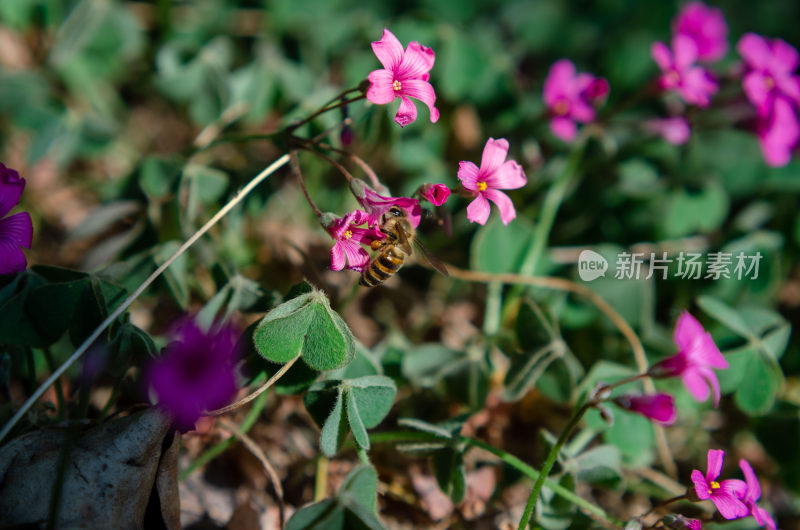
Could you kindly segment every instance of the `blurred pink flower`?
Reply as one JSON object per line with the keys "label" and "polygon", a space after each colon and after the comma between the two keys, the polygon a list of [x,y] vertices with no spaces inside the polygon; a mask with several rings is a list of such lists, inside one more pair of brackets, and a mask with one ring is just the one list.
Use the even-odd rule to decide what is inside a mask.
{"label": "blurred pink flower", "polygon": [[418,226],[421,220],[421,214],[422,210],[418,199],[407,197],[389,197],[381,195],[376,192],[359,179],[353,179],[350,184],[351,190],[358,201],[367,213],[368,217],[367,221],[370,227],[380,224],[382,216],[393,207],[398,207],[404,210],[409,221],[414,228]]}
{"label": "blurred pink flower", "polygon": [[695,64],[698,57],[697,45],[689,36],[678,34],[673,37],[671,49],[661,42],[655,42],[651,48],[651,55],[662,71],[659,81],[659,86],[664,90],[676,91],[687,103],[696,105],[700,107],[707,107],[710,103],[710,97],[718,91],[718,85],[716,81],[706,69]]}
{"label": "blurred pink flower", "polygon": [[678,353],[653,365],[647,373],[653,378],[680,377],[684,385],[695,400],[702,402],[709,398],[709,389],[713,390],[713,401],[715,406],[719,405],[720,393],[719,384],[716,374],[712,368],[723,369],[728,368],[728,363],[719,350],[710,334],[704,330],[701,324],[687,311],[683,311],[678,320],[674,331],[673,338],[679,349]]}
{"label": "blurred pink flower", "polygon": [[463,187],[474,194],[476,198],[467,206],[467,218],[471,221],[483,225],[487,222],[490,212],[489,199],[498,206],[503,224],[506,225],[516,217],[515,209],[510,197],[498,190],[505,189],[516,189],[525,185],[527,180],[522,167],[513,160],[505,161],[509,147],[507,140],[489,138],[483,150],[480,169],[474,163],[467,161],[461,161],[457,175]]}
{"label": "blurred pink flower", "polygon": [[451,192],[447,186],[443,184],[425,184],[420,187],[418,192],[420,196],[435,206],[440,206],[446,202]]}
{"label": "blurred pink flower", "polygon": [[29,212],[21,212],[5,217],[18,203],[25,186],[25,180],[19,176],[18,172],[0,163],[0,275],[9,275],[25,270],[28,263],[21,248],[30,248],[32,242],[33,230],[31,218]]}
{"label": "blurred pink flower", "polygon": [[689,518],[679,514],[668,514],[661,519],[665,527],[674,530],[701,530],[702,526],[701,522],[697,519]]}
{"label": "blurred pink flower", "polygon": [[377,229],[361,228],[355,228],[367,222],[369,218],[368,214],[360,209],[345,215],[345,217],[332,220],[326,228],[336,242],[330,251],[331,259],[331,269],[335,271],[343,270],[347,262],[347,269],[362,271],[370,261],[369,253],[360,245],[369,245],[373,240],[380,239],[384,236]]}
{"label": "blurred pink flower", "polygon": [[203,413],[227,405],[235,395],[237,390],[235,371],[237,356],[235,348],[237,337],[235,330],[229,326],[207,331],[202,330],[193,319],[187,318],[175,324],[170,333],[172,341],[162,350],[162,357],[152,362],[145,371],[145,381],[158,397],[158,404],[173,416],[177,428],[183,432],[194,429],[194,424]]}
{"label": "blurred pink flower", "polygon": [[690,137],[691,133],[689,124],[685,117],[679,116],[669,118],[648,120],[645,124],[645,129],[654,134],[658,135],[668,142],[676,145],[680,145],[686,143]]}
{"label": "blurred pink flower", "polygon": [[766,526],[769,530],[775,530],[776,526],[775,522],[768,512],[755,504],[761,498],[761,490],[759,482],[750,464],[745,459],[740,459],[739,464],[745,477],[746,487],[745,493],[740,498],[749,511],[749,514],[753,516],[760,527]]}
{"label": "blurred pink flower", "polygon": [[671,395],[662,393],[650,395],[622,395],[613,400],[619,406],[627,410],[641,414],[655,421],[665,424],[672,424],[676,420],[677,414],[674,399]]}
{"label": "blurred pink flower", "polygon": [[576,122],[583,123],[589,123],[595,119],[595,111],[593,104],[607,95],[609,90],[608,82],[604,79],[595,77],[587,73],[577,74],[573,63],[567,59],[561,59],[552,65],[544,84],[543,99],[551,114],[550,127],[554,135],[567,142],[574,140],[577,133]]}
{"label": "blurred pink flower", "polygon": [[402,127],[414,121],[417,116],[417,110],[410,97],[417,98],[429,107],[431,123],[439,120],[439,112],[434,105],[436,97],[433,87],[428,81],[430,71],[434,64],[435,54],[432,49],[421,45],[416,41],[409,43],[404,52],[400,42],[388,29],[384,29],[381,40],[372,42],[372,49],[385,69],[372,71],[368,77],[370,84],[366,96],[369,101],[376,104],[388,104],[398,97],[402,100],[394,120]]}
{"label": "blurred pink flower", "polygon": [[710,7],[701,2],[694,1],[685,4],[676,18],[673,22],[673,33],[687,36],[693,40],[697,48],[698,61],[716,61],[724,57],[728,47],[727,36],[729,31],[721,9]]}
{"label": "blurred pink flower", "polygon": [[737,479],[718,481],[722,468],[724,456],[724,450],[709,450],[707,457],[707,470],[705,474],[698,470],[692,470],[691,478],[697,497],[701,500],[711,500],[725,519],[734,519],[746,516],[750,512],[740,499],[744,494],[747,488],[745,482]]}
{"label": "blurred pink flower", "polygon": [[800,139],[800,127],[796,113],[796,107],[800,105],[800,76],[794,74],[800,60],[796,49],[781,39],[769,40],[756,34],[747,33],[738,41],[737,49],[744,60],[747,70],[743,80],[743,88],[749,100],[755,107],[758,115],[757,134],[762,152],[766,162],[771,166],[779,167],[787,164],[791,158],[791,152]]}

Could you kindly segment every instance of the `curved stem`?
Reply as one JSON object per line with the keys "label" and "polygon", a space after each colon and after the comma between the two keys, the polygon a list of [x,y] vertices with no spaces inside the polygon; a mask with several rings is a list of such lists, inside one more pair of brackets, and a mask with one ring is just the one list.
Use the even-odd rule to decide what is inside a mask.
{"label": "curved stem", "polygon": [[537,478],[526,505],[525,510],[518,526],[518,530],[524,530],[527,526],[535,507],[535,503],[549,473],[559,454],[561,449],[584,414],[592,405],[590,402],[581,406],[572,417],[548,455]]}
{"label": "curved stem", "polygon": [[322,212],[316,205],[311,198],[304,181],[297,156],[297,152],[293,150],[290,153],[291,168],[293,173],[297,179],[306,200],[318,218],[322,216]]}
{"label": "curved stem", "polygon": [[218,416],[236,409],[256,398],[264,392],[289,370],[294,363],[302,356],[299,352],[296,357],[286,363],[268,380],[257,389],[250,394],[230,405],[211,411],[206,412],[205,415],[210,416]]}
{"label": "curved stem", "polygon": [[284,154],[256,176],[232,199],[195,233],[171,256],[160,266],[102,322],[93,332],[63,364],[37,389],[6,424],[0,432],[0,442],[33,405],[60,376],[81,357],[110,324],[116,320],[133,302],[151,284],[180,256],[193,244],[251,192],[256,186],[284,165],[289,161],[289,154]]}
{"label": "curved stem", "polygon": [[[286,132],[290,133],[302,126],[308,123],[320,115],[332,110],[345,106],[350,103],[363,99],[367,96],[363,93],[358,96],[346,99],[341,99],[342,95],[338,96],[334,99],[335,103],[333,104],[329,103],[298,123],[293,124],[286,128]],[[342,93],[343,94],[348,93],[359,89],[351,89]]]}

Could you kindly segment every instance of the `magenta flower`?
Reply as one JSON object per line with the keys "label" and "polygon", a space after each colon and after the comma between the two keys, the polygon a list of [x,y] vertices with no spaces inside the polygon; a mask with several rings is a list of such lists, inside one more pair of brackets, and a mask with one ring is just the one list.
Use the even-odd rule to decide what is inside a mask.
{"label": "magenta flower", "polygon": [[677,322],[673,336],[674,341],[679,349],[678,353],[653,365],[648,372],[650,376],[656,378],[675,377],[680,376],[684,385],[696,401],[703,402],[709,397],[709,387],[713,392],[713,401],[715,406],[719,404],[720,394],[719,384],[716,374],[712,368],[723,369],[728,368],[728,364],[716,345],[711,336],[693,316],[684,310]]}
{"label": "magenta flower", "polygon": [[696,105],[700,107],[707,107],[710,103],[710,97],[718,91],[718,83],[705,68],[696,65],[695,62],[698,58],[697,46],[691,38],[681,33],[673,37],[671,49],[661,42],[655,42],[651,48],[651,55],[662,71],[659,81],[659,85],[663,90],[676,91],[687,103]]}
{"label": "magenta flower", "polygon": [[745,459],[740,459],[739,464],[745,477],[746,486],[746,490],[744,494],[740,499],[745,505],[760,527],[766,526],[769,530],[776,530],[776,523],[767,511],[756,504],[761,496],[761,490],[759,482],[750,464]]}
{"label": "magenta flower", "polygon": [[522,167],[513,160],[505,161],[509,147],[507,140],[489,138],[483,150],[480,169],[474,163],[467,161],[461,161],[457,175],[463,187],[474,194],[476,198],[467,206],[467,218],[471,221],[483,225],[487,222],[490,212],[489,199],[499,207],[502,223],[506,225],[517,216],[512,200],[500,189],[516,189],[525,185],[527,180]]}
{"label": "magenta flower", "polygon": [[670,514],[663,517],[662,521],[665,527],[674,530],[701,530],[702,526],[701,522],[697,519],[689,518],[679,514]]}
{"label": "magenta flower", "polygon": [[419,188],[418,192],[421,197],[435,206],[440,206],[446,202],[451,192],[447,186],[443,184],[424,184]]}
{"label": "magenta flower", "polygon": [[358,201],[367,213],[369,226],[372,227],[380,223],[382,215],[394,207],[398,207],[404,210],[409,221],[414,228],[418,226],[421,220],[421,214],[422,210],[418,199],[407,197],[387,197],[379,194],[373,190],[362,181],[358,179],[353,179],[350,184],[351,190]]}
{"label": "magenta flower", "polygon": [[743,58],[747,68],[743,81],[743,88],[748,98],[755,107],[758,115],[757,134],[762,152],[766,162],[771,166],[777,167],[786,165],[791,158],[791,152],[800,139],[800,130],[795,107],[800,106],[800,77],[794,74],[799,62],[797,50],[781,39],[775,39],[771,41],[753,33],[748,33],[741,38],[737,45],[737,49]]}
{"label": "magenta flower", "polygon": [[737,479],[718,481],[722,468],[724,456],[724,450],[709,450],[707,457],[708,466],[705,475],[699,470],[693,470],[691,476],[697,498],[701,500],[711,500],[724,518],[729,520],[745,516],[750,512],[740,499],[744,495],[747,488],[745,482]]}
{"label": "magenta flower", "polygon": [[237,353],[235,349],[237,337],[233,328],[228,326],[206,332],[200,328],[194,320],[188,318],[178,322],[171,331],[172,342],[164,348],[161,358],[154,361],[146,368],[145,381],[158,397],[158,404],[174,417],[175,425],[183,432],[193,429],[196,421],[204,412],[225,406],[235,396],[237,389],[235,370]]}
{"label": "magenta flower", "polygon": [[593,104],[607,95],[609,90],[608,82],[604,79],[595,77],[587,73],[577,74],[573,63],[567,59],[561,59],[552,65],[544,84],[543,99],[551,114],[550,127],[553,134],[559,138],[568,142],[575,139],[577,132],[576,122],[583,123],[589,123],[595,119],[595,111]]}
{"label": "magenta flower", "polygon": [[652,133],[661,137],[668,142],[675,145],[680,145],[686,143],[690,137],[691,133],[690,127],[688,121],[683,116],[677,116],[669,118],[648,120],[645,124],[645,129]]}
{"label": "magenta flower", "polygon": [[25,186],[25,180],[19,176],[18,172],[0,163],[0,275],[9,275],[25,270],[27,262],[22,248],[30,248],[32,242],[33,230],[32,222],[28,212],[21,212],[5,217],[18,203]]}
{"label": "magenta flower", "polygon": [[727,37],[728,29],[723,13],[720,9],[710,7],[701,2],[694,1],[685,4],[676,18],[673,22],[673,30],[675,34],[682,34],[692,39],[696,46],[698,61],[716,61],[724,57],[728,47]]}
{"label": "magenta flower", "polygon": [[677,414],[674,399],[670,394],[659,393],[651,395],[625,395],[615,398],[614,401],[618,406],[627,410],[641,414],[655,421],[665,424],[672,424],[676,420]]}
{"label": "magenta flower", "polygon": [[369,253],[360,245],[364,244],[368,245],[374,240],[384,237],[377,229],[361,228],[355,228],[367,222],[369,218],[368,214],[360,209],[347,214],[342,218],[334,219],[325,227],[336,242],[330,251],[331,259],[331,269],[335,271],[343,270],[347,261],[347,269],[361,271],[370,262]]}
{"label": "magenta flower", "polygon": [[434,105],[436,97],[433,87],[428,81],[430,71],[434,64],[435,54],[432,49],[421,45],[417,42],[410,42],[404,52],[400,42],[388,29],[384,29],[381,41],[372,42],[372,49],[385,69],[372,71],[368,77],[370,84],[366,96],[369,101],[376,104],[388,104],[398,97],[402,100],[394,120],[402,127],[414,121],[417,116],[417,110],[410,97],[420,100],[429,107],[431,123],[439,120],[439,112]]}

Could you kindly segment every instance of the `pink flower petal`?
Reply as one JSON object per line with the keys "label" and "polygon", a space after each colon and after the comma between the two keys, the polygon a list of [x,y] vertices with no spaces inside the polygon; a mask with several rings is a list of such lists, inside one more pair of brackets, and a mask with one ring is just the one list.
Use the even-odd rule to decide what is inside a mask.
{"label": "pink flower petal", "polygon": [[794,75],[782,77],[775,80],[778,89],[787,97],[794,102],[795,105],[800,106],[800,77]]}
{"label": "pink flower petal", "polygon": [[401,103],[395,116],[394,121],[402,127],[411,123],[417,118],[417,110],[413,102],[407,97],[402,96],[401,99]]}
{"label": "pink flower petal", "polygon": [[729,366],[728,362],[719,350],[709,332],[705,332],[697,338],[686,351],[693,363],[720,369],[727,369]]}
{"label": "pink flower petal", "polygon": [[592,122],[595,118],[595,111],[593,107],[580,99],[576,99],[570,109],[570,116],[575,120],[581,123],[587,123]]}
{"label": "pink flower petal", "polygon": [[661,70],[668,70],[672,68],[673,59],[672,57],[672,53],[665,43],[660,42],[656,42],[651,45],[651,56],[657,64]]}
{"label": "pink flower petal", "polygon": [[32,242],[33,228],[31,218],[29,212],[20,212],[0,220],[0,240],[6,240],[11,242],[18,246],[26,248],[30,248]]}
{"label": "pink flower petal", "polygon": [[705,476],[706,482],[715,481],[720,475],[724,459],[725,450],[718,450],[710,449],[707,454],[707,470]]}
{"label": "pink flower petal", "polygon": [[508,225],[516,216],[516,212],[512,201],[506,194],[496,189],[489,188],[482,193],[485,197],[493,202],[498,206],[503,224]]}
{"label": "pink flower petal", "polygon": [[746,506],[732,494],[726,494],[716,493],[720,490],[716,490],[714,495],[712,495],[710,500],[712,501],[721,515],[726,519],[730,520],[746,516],[749,512]]}
{"label": "pink flower petal", "polygon": [[784,97],[777,97],[773,104],[771,116],[764,126],[763,131],[759,133],[759,141],[764,158],[768,165],[775,167],[779,167],[787,164],[791,158],[791,152],[800,137],[800,126],[794,110],[790,103]]}
{"label": "pink flower petal", "polygon": [[370,257],[365,249],[351,239],[340,242],[348,261],[348,268],[354,270],[361,270],[370,262]]}
{"label": "pink flower petal", "polygon": [[24,253],[19,246],[12,242],[4,239],[0,239],[0,275],[8,275],[17,273],[25,270],[27,263]]}
{"label": "pink flower petal", "polygon": [[707,400],[709,396],[709,386],[705,377],[700,373],[698,369],[688,369],[682,374],[681,378],[687,390],[697,402],[703,402]]}
{"label": "pink flower petal", "polygon": [[459,164],[459,168],[457,173],[457,177],[461,182],[464,188],[471,191],[477,191],[477,187],[479,168],[473,163],[469,161],[461,161]]}
{"label": "pink flower petal", "polygon": [[800,58],[796,49],[785,41],[779,38],[773,40],[772,45],[772,59],[769,64],[771,72],[780,73],[792,73],[797,69]]}
{"label": "pink flower petal", "polygon": [[767,109],[771,89],[767,86],[768,80],[761,71],[753,71],[745,75],[743,82],[743,89],[748,99],[760,112],[765,113]]}
{"label": "pink flower petal", "polygon": [[335,271],[339,271],[344,269],[346,262],[345,254],[341,244],[341,241],[337,241],[334,245],[330,250],[331,262],[330,268]]}
{"label": "pink flower petal", "polygon": [[678,116],[670,118],[648,120],[645,124],[645,128],[649,131],[660,136],[666,141],[675,145],[680,145],[685,143],[690,139],[691,131],[688,121],[683,117]]}
{"label": "pink flower petal", "polygon": [[403,47],[399,41],[388,29],[384,29],[382,37],[379,41],[372,42],[372,49],[379,60],[386,70],[395,71],[402,61],[403,57]]}
{"label": "pink flower petal", "polygon": [[743,496],[743,500],[749,500],[754,502],[759,500],[761,496],[761,490],[759,481],[749,462],[741,458],[739,465],[745,477],[746,486],[746,490]]}
{"label": "pink flower petal", "polygon": [[477,223],[484,226],[490,216],[490,205],[487,199],[480,193],[467,207],[467,217],[469,221]]}
{"label": "pink flower petal", "polygon": [[717,82],[712,78],[708,71],[701,67],[694,67],[682,73],[682,83],[681,94],[687,102],[694,104],[702,108],[707,107],[710,103],[710,97],[717,92],[718,88]]}
{"label": "pink flower petal", "polygon": [[679,34],[674,36],[672,43],[672,48],[674,55],[674,62],[676,69],[681,71],[686,69],[692,65],[697,59],[697,46],[693,39],[685,35]]}
{"label": "pink flower petal", "polygon": [[366,96],[369,101],[375,104],[386,104],[391,102],[396,98],[398,94],[393,88],[393,83],[394,77],[391,71],[385,70],[374,70],[367,76],[370,83]]}
{"label": "pink flower petal", "polygon": [[766,40],[762,37],[753,33],[746,33],[738,42],[736,48],[739,53],[750,67],[756,68],[769,63],[772,54]]}
{"label": "pink flower petal", "polygon": [[401,63],[398,68],[397,73],[398,77],[402,79],[417,79],[428,73],[432,69],[435,59],[435,54],[433,50],[414,41],[409,43],[407,47]]}
{"label": "pink flower petal", "polygon": [[728,28],[721,10],[707,6],[701,2],[690,2],[684,5],[673,24],[673,31],[691,37],[698,47],[698,59],[705,61],[715,61],[723,58],[727,50],[727,40]]}
{"label": "pink flower petal", "polygon": [[515,160],[509,160],[504,163],[492,175],[487,176],[485,180],[489,188],[500,189],[516,189],[527,185],[527,179],[523,169]]}
{"label": "pink flower petal", "polygon": [[569,59],[561,59],[551,66],[544,84],[543,98],[548,107],[554,105],[570,88],[574,82],[575,72],[574,64]]}
{"label": "pink flower petal", "polygon": [[555,136],[564,141],[569,142],[573,141],[577,135],[577,127],[574,121],[568,118],[560,117],[555,117],[550,120],[550,127],[551,131]]}
{"label": "pink flower petal", "polygon": [[[429,109],[431,122],[436,123],[439,118],[439,112],[434,105],[436,100],[436,96],[433,88],[431,84],[421,80],[412,79],[402,81],[401,93],[407,96],[415,98],[423,102]],[[413,114],[416,116],[416,109]]]}
{"label": "pink flower petal", "polygon": [[761,526],[765,526],[769,530],[776,530],[777,526],[774,520],[768,512],[764,509],[755,505],[751,511],[751,512],[757,523]]}
{"label": "pink flower petal", "polygon": [[707,482],[703,473],[698,470],[693,470],[691,474],[691,479],[695,486],[695,490],[697,495],[699,499],[705,500],[709,499],[711,496],[709,492],[709,486]]}
{"label": "pink flower petal", "polygon": [[726,494],[731,495],[737,498],[741,498],[744,497],[747,491],[747,486],[745,482],[741,480],[737,479],[727,479],[719,482],[720,487],[719,491],[723,492]]}
{"label": "pink flower petal", "polygon": [[502,138],[497,140],[489,138],[483,150],[480,168],[480,176],[487,179],[497,170],[501,167],[507,155],[509,147],[508,141]]}

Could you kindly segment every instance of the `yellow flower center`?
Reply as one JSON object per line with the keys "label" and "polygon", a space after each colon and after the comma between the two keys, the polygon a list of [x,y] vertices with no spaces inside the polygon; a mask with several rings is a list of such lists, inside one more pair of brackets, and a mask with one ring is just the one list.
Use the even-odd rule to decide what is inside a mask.
{"label": "yellow flower center", "polygon": [[395,92],[396,91],[400,91],[402,87],[402,85],[400,81],[399,80],[395,80],[392,85]]}
{"label": "yellow flower center", "polygon": [[679,74],[674,70],[671,70],[667,75],[667,77],[672,84],[676,84],[680,82],[681,78]]}
{"label": "yellow flower center", "polygon": [[558,116],[562,116],[567,114],[569,110],[569,103],[564,100],[560,100],[556,102],[553,108],[553,112]]}
{"label": "yellow flower center", "polygon": [[482,181],[477,183],[477,187],[478,191],[484,191],[486,190],[488,186],[486,182],[484,181]]}
{"label": "yellow flower center", "polygon": [[719,489],[720,488],[720,484],[716,481],[711,481],[710,484],[710,488],[708,492],[710,494],[712,494],[713,490]]}
{"label": "yellow flower center", "polygon": [[345,230],[344,236],[343,234],[344,239],[350,239],[353,235],[352,231],[351,230],[347,230],[346,232]]}
{"label": "yellow flower center", "polygon": [[767,89],[770,90],[774,88],[775,84],[774,79],[769,76],[765,78],[765,84]]}

